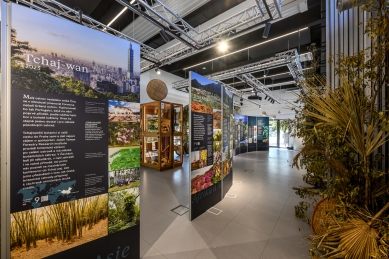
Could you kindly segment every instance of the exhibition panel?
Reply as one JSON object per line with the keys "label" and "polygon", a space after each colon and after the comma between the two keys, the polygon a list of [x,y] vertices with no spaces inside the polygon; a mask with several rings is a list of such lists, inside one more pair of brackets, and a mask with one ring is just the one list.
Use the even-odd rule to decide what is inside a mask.
{"label": "exhibition panel", "polygon": [[222,199],[222,185],[221,181],[222,171],[222,85],[192,72],[190,72],[190,98],[191,102],[190,109],[190,153],[191,191],[190,214],[190,220],[194,219],[206,211]]}
{"label": "exhibition panel", "polygon": [[257,117],[257,151],[268,151],[269,149],[269,117]]}
{"label": "exhibition panel", "polygon": [[10,49],[10,73],[4,75],[10,82],[10,114],[9,118],[11,130],[4,133],[10,140],[10,171],[2,172],[2,179],[9,179],[8,197],[10,201],[10,219],[2,222],[2,228],[9,227],[10,244],[3,253],[6,257],[35,258],[78,258],[80,254],[89,258],[139,258],[140,224],[140,103],[139,85],[140,77],[140,45],[49,15],[15,4],[8,3],[9,27],[10,38],[3,49]]}
{"label": "exhibition panel", "polygon": [[222,167],[223,171],[222,177],[223,187],[223,198],[227,194],[233,183],[233,169],[232,171],[233,163],[233,140],[234,126],[233,103],[233,96],[232,92],[227,89],[228,88],[223,87],[223,129],[222,133],[223,141],[223,163]]}
{"label": "exhibition panel", "polygon": [[257,149],[257,117],[249,116],[248,119],[248,152],[256,151]]}
{"label": "exhibition panel", "polygon": [[248,152],[247,151],[248,145],[248,116],[237,114],[235,114],[235,155]]}

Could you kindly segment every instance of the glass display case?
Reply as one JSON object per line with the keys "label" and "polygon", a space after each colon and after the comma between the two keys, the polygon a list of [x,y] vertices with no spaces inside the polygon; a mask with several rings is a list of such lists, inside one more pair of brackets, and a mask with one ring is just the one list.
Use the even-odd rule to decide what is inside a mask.
{"label": "glass display case", "polygon": [[182,105],[181,105],[160,101],[141,104],[141,130],[142,128],[141,137],[141,165],[159,170],[163,170],[182,165]]}

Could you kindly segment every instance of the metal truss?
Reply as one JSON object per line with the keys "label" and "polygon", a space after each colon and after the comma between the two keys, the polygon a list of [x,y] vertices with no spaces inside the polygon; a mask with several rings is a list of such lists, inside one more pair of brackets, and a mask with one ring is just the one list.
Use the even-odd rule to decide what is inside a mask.
{"label": "metal truss", "polygon": [[137,0],[137,4],[141,5],[146,9],[145,13],[159,22],[172,30],[177,32],[186,37],[189,41],[193,41],[196,45],[198,42],[188,33],[191,32],[193,36],[199,34],[197,30],[192,27],[177,14],[175,13],[159,0],[154,0],[156,3],[151,6],[146,2],[142,0]]}
{"label": "metal truss", "polygon": [[[251,7],[225,19],[222,21],[211,26],[197,34],[190,31],[188,33],[193,39],[193,41],[197,42],[199,47],[203,48],[219,41],[224,37],[231,37],[235,36],[251,27],[261,24],[272,19],[281,18],[281,16],[277,15],[277,4],[268,4],[263,0],[257,0],[258,5],[251,6]],[[175,62],[191,55],[198,51],[191,48],[181,42],[179,42],[161,51],[158,57],[161,66]],[[146,71],[154,67],[151,63],[144,61],[141,67],[142,72]],[[260,8],[262,5],[269,8]],[[269,14],[267,10],[271,11]]]}
{"label": "metal truss", "polygon": [[[248,99],[245,94],[233,87],[222,82],[218,81],[215,82],[217,82],[221,84],[221,85],[225,87],[235,95],[241,97],[245,100],[250,102],[256,105],[261,105],[261,103],[251,100]],[[173,89],[177,90],[182,92],[189,93],[189,81],[187,78],[186,80],[176,81],[178,82],[173,82]]]}
{"label": "metal truss", "polygon": [[140,45],[141,49],[141,56],[147,59],[152,62],[158,63],[160,61],[156,58],[161,54],[159,52],[152,48],[130,37],[129,36],[111,28],[93,19],[88,16],[83,14],[78,11],[68,7],[54,0],[17,0],[16,3],[21,3],[28,6],[33,9],[49,14],[62,18],[66,18],[78,23],[82,23],[84,26],[104,32],[126,40],[134,42]]}
{"label": "metal truss", "polygon": [[280,104],[281,104],[282,100],[277,96],[267,87],[251,74],[249,73],[245,74],[239,75],[237,77],[242,80],[246,82],[249,85],[256,91],[258,91],[264,94],[272,99],[276,102]]}
{"label": "metal truss", "polygon": [[300,58],[296,49],[295,54],[295,59],[288,64],[287,65],[293,78],[295,79],[296,83],[300,83],[304,81],[305,79],[303,76],[303,72],[301,63]]}
{"label": "metal truss", "polygon": [[291,62],[296,59],[296,55],[297,51],[296,49],[292,49],[287,51],[276,54],[274,57],[262,60],[258,62],[253,63],[246,65],[231,69],[214,73],[206,75],[213,80],[223,80],[235,77],[242,74],[255,72],[274,67],[282,66],[287,64]]}
{"label": "metal truss", "polygon": [[282,19],[282,0],[273,0],[274,2],[275,7],[277,12],[280,18],[281,17]]}
{"label": "metal truss", "polygon": [[[235,88],[220,81],[227,79],[236,77],[251,86],[253,89],[266,95],[281,105],[284,101],[276,95],[266,86],[251,74],[253,72],[280,66],[288,66],[292,75],[296,82],[300,82],[304,80],[302,68],[297,49],[293,49],[279,53],[278,53],[273,57],[258,62],[227,70],[206,75],[206,77],[220,83],[233,93],[234,95],[239,96],[248,101],[257,105],[261,105],[264,104],[257,101],[250,100],[246,97],[251,94]],[[188,92],[189,86],[189,82],[187,79],[179,81],[173,83],[173,89],[185,92]]]}
{"label": "metal truss", "polygon": [[[184,37],[180,37],[178,32],[173,31],[169,28],[171,27],[165,25],[153,17],[146,13],[141,9],[139,4],[133,5],[124,0],[117,0],[115,1],[129,9],[133,12],[137,14],[165,32],[185,45],[190,48],[199,49],[198,45],[194,45]],[[160,62],[156,63],[152,62],[156,68],[160,66]],[[166,21],[163,18],[162,21]]]}

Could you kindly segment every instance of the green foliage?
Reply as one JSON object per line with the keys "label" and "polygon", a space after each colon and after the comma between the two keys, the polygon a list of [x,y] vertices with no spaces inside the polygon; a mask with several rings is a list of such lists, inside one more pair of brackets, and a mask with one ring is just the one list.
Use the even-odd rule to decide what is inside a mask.
{"label": "green foliage", "polygon": [[[338,199],[338,205],[344,209],[343,218],[337,220],[335,225],[328,229],[324,235],[314,237],[312,243],[315,247],[309,251],[313,258],[350,258],[387,258],[388,245],[386,234],[389,225],[385,214],[389,206],[385,195],[389,194],[389,184],[385,182],[385,172],[381,171],[379,164],[384,161],[379,148],[389,140],[389,126],[388,99],[383,107],[378,102],[387,87],[387,59],[389,51],[389,11],[384,0],[377,0],[374,5],[372,0],[363,8],[376,11],[364,21],[366,34],[372,42],[370,47],[351,56],[340,54],[333,57],[330,61],[334,63],[336,73],[340,80],[340,84],[335,86],[328,85],[325,78],[311,71],[305,75],[306,80],[300,85],[302,89],[295,106],[296,118],[291,125],[294,131],[293,136],[303,139],[303,147],[293,161],[293,166],[306,168],[307,172],[304,176],[304,180],[318,188],[320,197]],[[296,207],[296,215],[304,218],[308,215],[304,212],[309,204],[301,203]],[[302,199],[305,194],[298,192]]]}
{"label": "green foliage", "polygon": [[108,233],[111,234],[119,231],[133,226],[139,224],[140,216],[140,212],[139,205],[137,201],[139,194],[130,193],[127,191],[119,191],[115,192],[109,193],[108,212]]}
{"label": "green foliage", "polygon": [[85,97],[96,98],[104,98],[105,96],[104,94],[97,91],[93,89],[89,86],[84,83],[84,82],[76,80],[72,77],[58,75],[54,77],[61,85],[63,89],[63,92],[69,95],[81,96]]}
{"label": "green foliage", "polygon": [[11,29],[11,60],[12,64],[23,63],[25,63],[25,59],[21,56],[23,56],[25,52],[37,52],[36,48],[32,48],[29,43],[28,41],[20,41],[16,39],[17,33],[15,29]]}
{"label": "green foliage", "polygon": [[128,149],[124,149],[120,150],[119,154],[116,156],[110,164],[110,170],[114,171],[118,171],[126,169],[135,168],[140,167],[140,152],[139,148],[130,148]]}
{"label": "green foliage", "polygon": [[12,64],[11,75],[11,85],[13,89],[36,91],[48,93],[52,93],[65,94],[66,92],[61,85],[57,80],[46,73],[37,70],[24,68],[16,64]]}

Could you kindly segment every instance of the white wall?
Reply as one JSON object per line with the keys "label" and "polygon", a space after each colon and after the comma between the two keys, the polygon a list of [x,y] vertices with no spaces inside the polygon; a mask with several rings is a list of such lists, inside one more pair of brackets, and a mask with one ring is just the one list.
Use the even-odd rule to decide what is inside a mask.
{"label": "white wall", "polygon": [[167,72],[161,70],[161,74],[158,75],[153,69],[149,71],[141,74],[140,81],[140,104],[154,101],[147,95],[146,88],[148,83],[153,79],[159,79],[163,81],[167,85],[168,91],[167,97],[163,101],[186,105],[189,104],[189,94],[179,91],[172,89],[172,83],[183,80],[183,78],[177,76]]}

